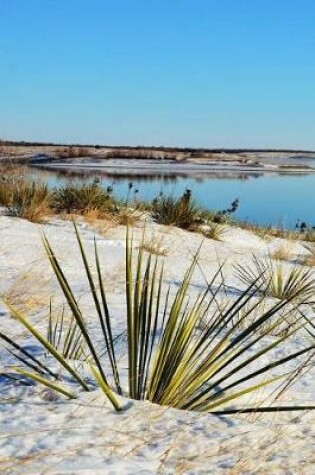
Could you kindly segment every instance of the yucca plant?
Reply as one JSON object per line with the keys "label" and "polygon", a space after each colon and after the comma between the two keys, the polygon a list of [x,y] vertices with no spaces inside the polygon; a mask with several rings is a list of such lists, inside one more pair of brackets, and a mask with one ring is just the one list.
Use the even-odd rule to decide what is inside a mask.
{"label": "yucca plant", "polygon": [[236,274],[240,281],[247,286],[254,284],[257,291],[263,292],[267,296],[287,301],[291,301],[295,299],[299,299],[300,303],[310,303],[314,299],[315,291],[315,281],[311,270],[298,264],[287,266],[285,262],[281,260],[274,260],[270,258],[258,258],[253,255],[249,264],[236,264]]}
{"label": "yucca plant", "polygon": [[[139,400],[148,400],[158,404],[189,410],[225,413],[289,410],[305,410],[305,406],[269,407],[228,406],[242,397],[258,391],[267,385],[275,384],[280,392],[287,378],[294,378],[297,366],[302,367],[301,357],[313,358],[315,346],[313,342],[282,357],[277,356],[277,349],[308,324],[299,305],[297,298],[301,291],[301,287],[262,311],[258,318],[250,318],[257,306],[266,297],[256,298],[257,289],[261,289],[260,276],[245,289],[237,298],[221,308],[217,306],[217,298],[223,286],[223,282],[213,290],[215,280],[221,275],[221,268],[195,299],[189,299],[189,288],[198,260],[198,252],[195,256],[176,292],[169,287],[164,290],[163,269],[158,257],[145,253],[141,244],[135,257],[134,242],[128,231],[126,241],[126,333],[128,368],[128,381],[121,381],[112,316],[109,309],[97,246],[95,241],[95,258],[96,276],[94,276],[78,231],[75,227],[79,247],[101,332],[103,344],[101,349],[92,334],[78,302],[55,254],[44,236],[44,244],[48,257],[84,344],[87,363],[97,384],[118,410],[120,406],[115,393]],[[88,391],[93,387],[70,362],[45,338],[33,327],[27,318],[14,308],[10,307],[13,314],[82,388]],[[74,393],[53,380],[54,374],[41,374],[37,370],[32,372],[23,368],[18,369],[26,378],[31,378],[69,397],[77,397]],[[275,331],[281,324],[276,316],[289,306],[296,306],[297,315],[288,332],[271,340],[269,336],[270,328]],[[296,361],[295,370],[286,368],[287,363]],[[268,357],[269,363],[264,362],[264,357]],[[306,292],[306,282],[302,290]],[[315,406],[306,407],[312,410]]]}

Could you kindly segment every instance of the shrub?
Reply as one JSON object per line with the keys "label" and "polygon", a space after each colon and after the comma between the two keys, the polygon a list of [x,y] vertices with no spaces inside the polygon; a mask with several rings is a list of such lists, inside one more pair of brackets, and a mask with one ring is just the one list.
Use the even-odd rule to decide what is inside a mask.
{"label": "shrub", "polygon": [[70,146],[71,147],[60,148],[56,149],[54,153],[55,157],[63,159],[72,158],[86,157],[91,156],[92,152],[89,148],[81,146],[80,147],[76,147]]}
{"label": "shrub", "polygon": [[46,185],[40,184],[33,182],[29,182],[25,180],[18,180],[8,184],[6,191],[6,206],[10,215],[22,218],[34,222],[41,222],[47,215],[51,214],[51,210],[50,206],[51,202],[51,194]]}
{"label": "shrub", "polygon": [[152,202],[152,211],[153,217],[158,223],[166,225],[173,225],[185,229],[191,229],[197,225],[201,224],[203,222],[202,217],[202,212],[197,207],[191,196],[191,191],[187,189],[180,198],[176,199],[171,196],[166,196],[162,194]]}
{"label": "shrub", "polygon": [[5,206],[10,215],[20,217],[35,222],[40,222],[45,216],[50,214],[51,193],[46,185],[25,179],[23,167],[12,165],[6,165],[8,166],[1,167],[2,175],[0,179],[0,205]]}
{"label": "shrub", "polygon": [[82,184],[75,184],[69,183],[62,187],[56,190],[54,194],[53,205],[57,212],[78,213],[82,214],[95,209],[106,211],[114,207],[114,201],[110,194],[97,183],[93,182],[94,183]]}

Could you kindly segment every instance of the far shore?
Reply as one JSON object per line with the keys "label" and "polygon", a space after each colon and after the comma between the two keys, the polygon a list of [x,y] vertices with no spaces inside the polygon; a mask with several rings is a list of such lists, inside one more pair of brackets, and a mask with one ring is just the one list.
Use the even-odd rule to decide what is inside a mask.
{"label": "far shore", "polygon": [[90,172],[96,172],[107,173],[111,175],[138,175],[140,171],[142,175],[155,175],[161,173],[168,175],[173,175],[190,176],[201,173],[206,175],[225,172],[226,174],[238,172],[245,173],[274,174],[306,174],[315,172],[315,162],[314,168],[306,165],[287,165],[271,163],[258,163],[254,164],[250,163],[246,164],[235,161],[206,161],[202,163],[197,161],[190,161],[180,162],[173,160],[156,160],[134,159],[107,159],[97,160],[94,158],[84,157],[80,158],[48,161],[46,160],[40,160],[30,161],[29,165],[38,167],[53,171]]}
{"label": "far shore", "polygon": [[163,172],[170,175],[183,173],[188,176],[199,173],[232,173],[236,172],[249,173],[307,174],[315,172],[315,152],[311,151],[262,149],[258,150],[226,149],[204,149],[161,147],[93,146],[73,145],[34,144],[21,142],[17,143],[0,141],[0,164],[6,164],[10,163],[44,167],[51,170],[92,171],[116,173],[116,174],[137,173],[141,170],[142,174],[149,175]]}

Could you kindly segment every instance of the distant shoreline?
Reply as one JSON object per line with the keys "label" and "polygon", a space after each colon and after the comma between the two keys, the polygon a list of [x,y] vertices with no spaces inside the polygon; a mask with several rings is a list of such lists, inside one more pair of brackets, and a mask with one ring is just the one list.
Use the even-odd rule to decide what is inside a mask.
{"label": "distant shoreline", "polygon": [[184,173],[188,175],[199,172],[204,173],[229,172],[258,173],[305,174],[315,172],[315,152],[304,151],[257,150],[253,151],[237,149],[185,149],[162,147],[133,147],[69,146],[6,142],[0,141],[0,164],[22,164],[41,167],[51,170],[70,170],[103,171],[107,169],[117,173],[121,170],[132,173],[140,170],[144,173],[162,173],[171,174]]}
{"label": "distant shoreline", "polygon": [[158,163],[154,160],[150,163],[147,161],[138,159],[116,159],[95,161],[87,159],[89,161],[80,160],[66,161],[68,162],[56,161],[51,163],[45,162],[40,162],[30,163],[30,165],[46,170],[58,172],[58,171],[85,172],[89,173],[96,172],[107,172],[113,175],[131,175],[140,173],[144,175],[154,175],[160,173],[164,173],[168,175],[180,175],[184,174],[188,176],[197,173],[201,173],[232,172],[268,174],[272,173],[277,174],[306,174],[315,172],[315,168],[307,167],[309,168],[294,166],[289,167],[274,165],[258,165],[254,166],[234,163],[226,163],[218,161],[213,162],[199,163],[188,162],[184,163],[172,162],[163,162]]}

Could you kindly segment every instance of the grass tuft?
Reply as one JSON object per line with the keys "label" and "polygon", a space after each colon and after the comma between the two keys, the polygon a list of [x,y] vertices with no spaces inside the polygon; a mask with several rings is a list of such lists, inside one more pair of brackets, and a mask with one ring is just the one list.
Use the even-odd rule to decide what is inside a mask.
{"label": "grass tuft", "polygon": [[94,210],[98,210],[99,213],[106,212],[113,208],[114,203],[110,194],[97,183],[93,182],[94,183],[82,184],[75,184],[69,183],[60,188],[55,190],[53,198],[53,208],[58,212],[74,213],[83,214],[88,213]]}
{"label": "grass tuft", "polygon": [[184,194],[180,198],[176,199],[171,196],[166,196],[162,194],[152,202],[152,211],[153,217],[159,224],[172,225],[185,229],[190,229],[202,223],[202,212],[197,207],[195,203],[192,199],[190,190],[186,190]]}
{"label": "grass tuft", "polygon": [[292,243],[286,243],[281,245],[270,253],[270,258],[279,261],[290,261],[296,257],[293,252]]}
{"label": "grass tuft", "polygon": [[220,241],[224,235],[228,231],[228,227],[226,225],[213,222],[208,224],[200,229],[202,234],[207,238],[210,239]]}

